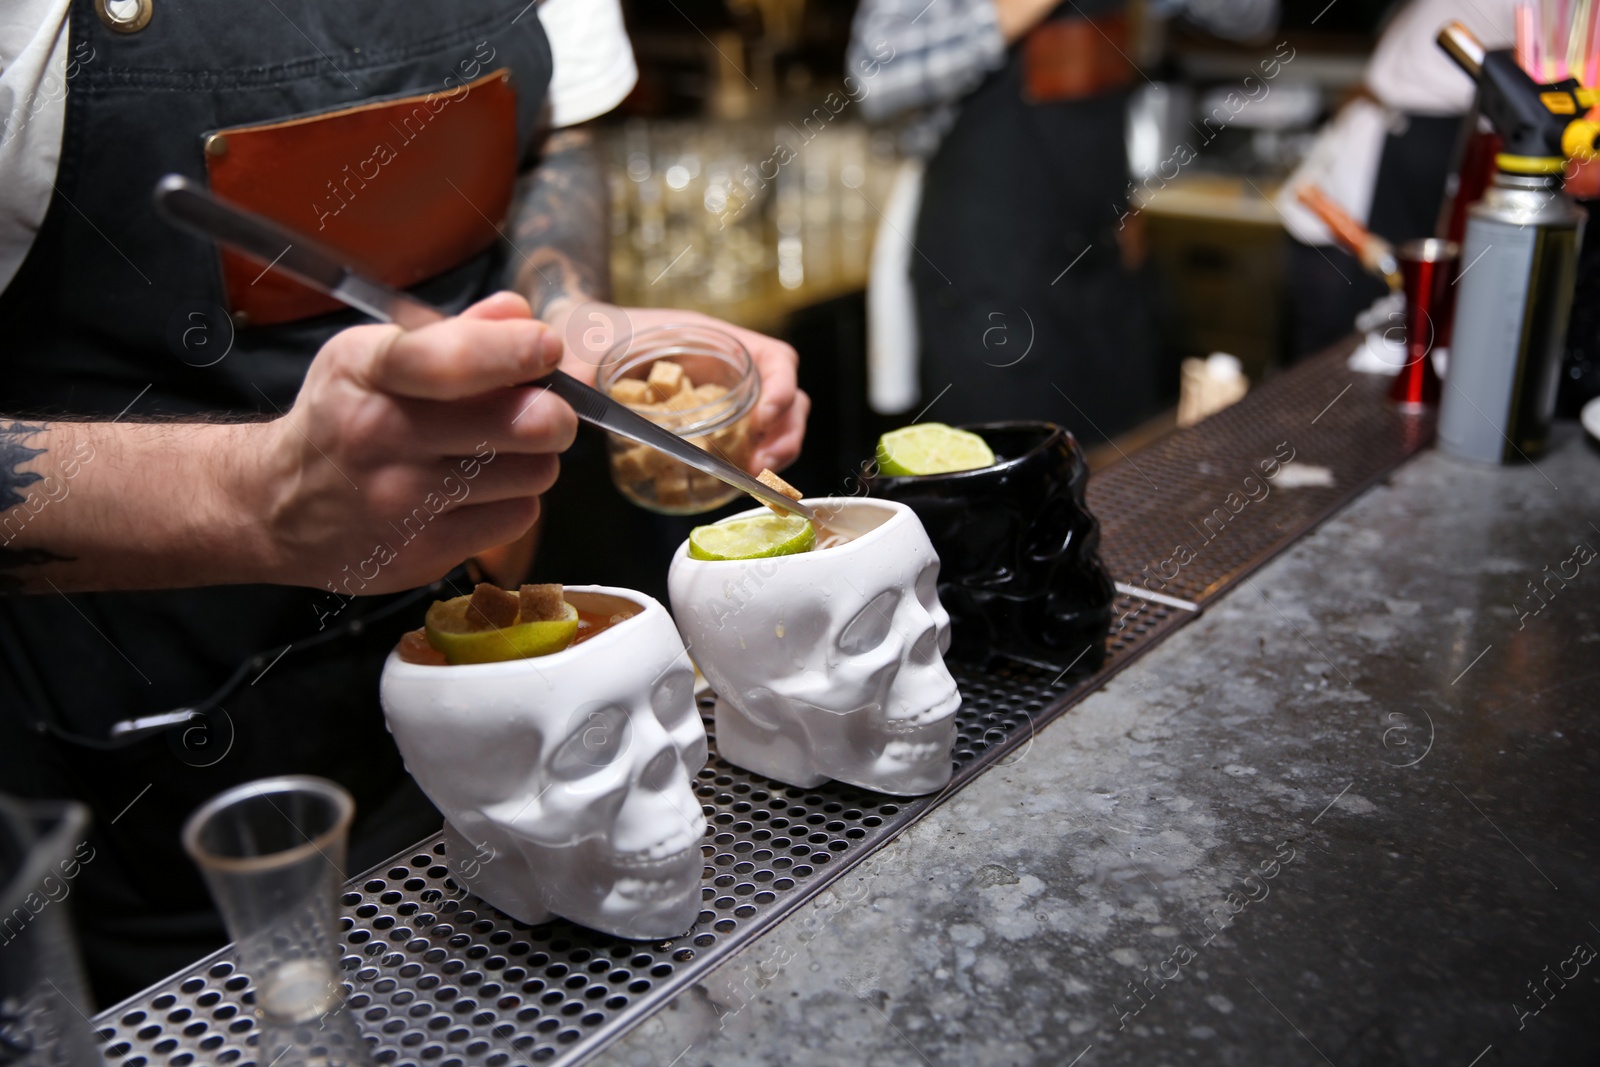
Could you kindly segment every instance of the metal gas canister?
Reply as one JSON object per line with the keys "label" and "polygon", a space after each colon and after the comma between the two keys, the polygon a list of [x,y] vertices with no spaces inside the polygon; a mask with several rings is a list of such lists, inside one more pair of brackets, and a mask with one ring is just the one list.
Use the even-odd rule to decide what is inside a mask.
{"label": "metal gas canister", "polygon": [[1452,21],[1439,32],[1438,44],[1478,85],[1478,108],[1502,139],[1494,182],[1469,210],[1458,277],[1450,359],[1440,406],[1438,436],[1441,449],[1460,458],[1488,463],[1506,463],[1534,457],[1544,449],[1554,414],[1562,357],[1586,213],[1563,192],[1563,173],[1569,160],[1589,160],[1600,156],[1600,123],[1584,116],[1600,104],[1600,93],[1571,78],[1545,84],[1534,81],[1509,49],[1486,50],[1464,25]]}
{"label": "metal gas canister", "polygon": [[1481,201],[1470,208],[1457,284],[1451,356],[1439,414],[1438,436],[1441,449],[1457,457],[1487,463],[1504,463],[1531,458],[1544,450],[1554,413],[1560,368],[1586,214],[1561,189],[1561,173],[1525,174],[1501,170]]}

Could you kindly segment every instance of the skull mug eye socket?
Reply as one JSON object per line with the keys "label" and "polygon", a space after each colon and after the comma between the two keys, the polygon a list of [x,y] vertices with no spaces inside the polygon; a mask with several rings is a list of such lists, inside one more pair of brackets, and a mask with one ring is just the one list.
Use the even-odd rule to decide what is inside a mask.
{"label": "skull mug eye socket", "polygon": [[651,707],[661,725],[670,735],[696,714],[693,695],[694,679],[693,673],[687,670],[677,670],[669,673],[655,684],[651,694]]}
{"label": "skull mug eye socket", "polygon": [[549,762],[549,771],[554,777],[567,781],[578,780],[612,764],[626,751],[631,741],[631,730],[627,710],[615,704],[595,703],[580,707],[571,717],[568,736],[559,745]]}
{"label": "skull mug eye socket", "polygon": [[1049,503],[1036,519],[1027,534],[1024,550],[1029,558],[1036,562],[1047,562],[1055,559],[1070,551],[1077,513],[1068,498],[1057,498]]}
{"label": "skull mug eye socket", "polygon": [[849,655],[863,655],[878,647],[887,637],[892,625],[893,615],[899,600],[899,590],[891,589],[878,594],[851,620],[840,634],[838,641],[839,649]]}

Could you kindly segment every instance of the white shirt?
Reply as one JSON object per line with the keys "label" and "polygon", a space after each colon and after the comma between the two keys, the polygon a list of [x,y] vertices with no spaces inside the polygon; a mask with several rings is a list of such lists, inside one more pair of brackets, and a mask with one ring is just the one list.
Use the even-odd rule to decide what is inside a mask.
{"label": "white shirt", "polygon": [[[71,0],[3,0],[0,4],[0,292],[9,285],[26,256],[50,203],[64,129],[66,86],[78,67],[93,62],[93,53],[84,46],[69,55],[67,14]],[[632,89],[638,75],[618,0],[545,0],[537,6],[539,19],[550,43],[554,69],[548,95],[553,125],[558,128],[585,122],[614,108]]]}
{"label": "white shirt", "polygon": [[1451,20],[1463,21],[1489,50],[1508,46],[1514,34],[1513,0],[1410,0],[1385,27],[1366,69],[1365,81],[1378,103],[1362,98],[1351,102],[1321,131],[1310,152],[1274,199],[1291,235],[1307,245],[1332,245],[1334,237],[1316,215],[1297,201],[1298,190],[1304,184],[1315,183],[1358,222],[1368,222],[1382,152],[1389,129],[1399,114],[1446,116],[1466,113],[1473,101],[1476,86],[1438,46],[1435,39],[1440,28]]}
{"label": "white shirt", "polygon": [[59,158],[64,120],[68,54],[67,13],[71,0],[9,0],[0,6],[0,236],[0,291],[8,285],[25,257],[49,205]]}
{"label": "white shirt", "polygon": [[1399,11],[1384,29],[1364,75],[1367,86],[1386,107],[1407,113],[1425,115],[1461,115],[1471,107],[1475,93],[1474,83],[1436,43],[1437,32],[1450,21],[1462,21],[1490,51],[1513,45],[1515,18],[1513,0],[1414,0]]}
{"label": "white shirt", "polygon": [[553,70],[549,93],[554,128],[580,124],[612,110],[629,94],[638,78],[634,58],[623,22],[620,0],[543,0],[537,12],[549,41],[553,59]]}

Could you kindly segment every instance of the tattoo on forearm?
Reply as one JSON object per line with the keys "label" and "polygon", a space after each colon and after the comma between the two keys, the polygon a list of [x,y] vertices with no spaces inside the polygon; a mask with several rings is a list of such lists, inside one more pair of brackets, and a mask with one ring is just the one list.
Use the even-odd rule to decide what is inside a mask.
{"label": "tattoo on forearm", "polygon": [[514,289],[527,295],[536,316],[543,317],[549,305],[558,298],[605,299],[609,294],[609,258],[606,177],[588,130],[557,130],[547,140],[541,161],[519,184],[511,237],[518,254],[512,260]]}
{"label": "tattoo on forearm", "polygon": [[31,511],[21,506],[29,504],[29,497],[22,490],[43,480],[43,474],[19,469],[48,450],[31,447],[27,441],[47,430],[47,425],[0,421],[0,595],[21,591],[22,579],[2,572],[15,568],[37,566],[43,563],[68,559],[41,548],[11,548],[11,543],[31,515]]}
{"label": "tattoo on forearm", "polygon": [[48,450],[42,448],[32,448],[24,442],[46,431],[48,427],[43,424],[36,425],[19,422],[0,423],[0,511],[6,511],[26,501],[19,489],[43,480],[41,474],[30,471],[22,471],[17,469]]}

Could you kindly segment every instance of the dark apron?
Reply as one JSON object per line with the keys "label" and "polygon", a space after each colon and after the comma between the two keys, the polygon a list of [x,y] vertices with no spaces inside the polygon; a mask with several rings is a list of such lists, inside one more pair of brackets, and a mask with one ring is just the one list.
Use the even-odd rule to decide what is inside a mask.
{"label": "dark apron", "polygon": [[[441,89],[485,41],[516,89],[517,158],[531,155],[551,67],[548,43],[527,0],[459,0],[448,5],[357,0],[283,0],[261,5],[208,0],[155,0],[151,23],[132,35],[110,31],[81,0],[71,10],[72,43],[94,49],[70,83],[57,193],[26,263],[0,299],[0,412],[109,418],[134,403],[129,418],[206,413],[256,417],[290,407],[311,359],[329,335],[364,318],[344,311],[237,333],[226,359],[201,368],[173,333],[199,323],[226,330],[216,251],[158,219],[151,205],[151,188],[168,171],[205,182],[205,132]],[[70,893],[99,1001],[110,1004],[221,944],[224,930],[177,835],[183,820],[203,799],[233,784],[269,774],[310,773],[341,781],[358,801],[349,870],[358,871],[437,829],[440,820],[408,778],[384,726],[376,688],[384,657],[403,630],[420,624],[425,596],[383,616],[395,597],[358,597],[348,602],[309,589],[253,586],[173,591],[0,598],[0,790],[32,797],[76,796],[93,807],[92,855]],[[266,652],[206,720],[120,748],[100,747],[112,723],[194,704],[215,691],[256,651]],[[454,310],[500,287],[506,253],[498,245],[419,284],[418,294]],[[338,631],[342,636],[266,665],[279,648],[312,635]],[[183,507],[182,487],[172,487],[172,507]]]}
{"label": "dark apron", "polygon": [[[1083,440],[1094,441],[1129,428],[1162,409],[1163,382],[1153,305],[1143,282],[1121,266],[1117,235],[1128,186],[1125,140],[1126,91],[1111,91],[1074,100],[1032,104],[1024,99],[1022,48],[1012,47],[1004,66],[961,102],[958,118],[927,167],[911,271],[918,306],[923,404],[933,403],[926,418],[949,423],[1014,419],[1044,419],[1065,425]],[[1122,5],[1084,2],[1059,8],[1055,16],[1103,16]]]}

